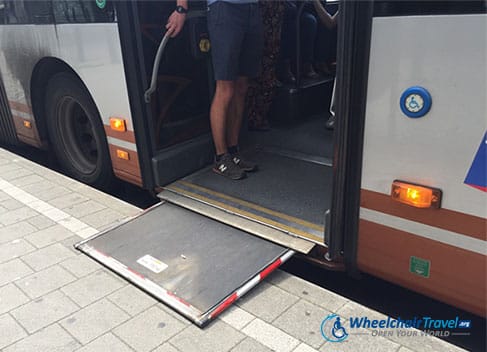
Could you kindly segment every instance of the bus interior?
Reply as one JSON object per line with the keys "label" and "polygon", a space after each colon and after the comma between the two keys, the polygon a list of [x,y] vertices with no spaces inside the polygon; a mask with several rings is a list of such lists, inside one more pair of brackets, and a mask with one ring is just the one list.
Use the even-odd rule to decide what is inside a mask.
{"label": "bus interior", "polygon": [[[333,131],[326,128],[325,124],[330,115],[329,110],[335,74],[322,74],[314,78],[305,78],[299,68],[300,56],[300,25],[296,25],[296,83],[282,83],[277,87],[269,115],[272,128],[268,131],[248,131],[244,117],[240,146],[243,155],[259,164],[259,170],[240,181],[232,181],[211,172],[214,151],[210,133],[209,110],[214,85],[206,25],[206,1],[189,1],[190,11],[181,35],[169,41],[162,58],[158,75],[157,89],[152,98],[149,111],[152,126],[156,185],[165,188],[160,197],[169,192],[202,202],[322,246],[325,244],[325,214],[331,206],[333,175],[333,152],[334,148]],[[140,1],[136,4],[147,84],[149,84],[155,55],[164,34],[162,18],[167,18],[174,8],[171,2]],[[336,1],[326,4],[328,13],[334,14],[338,9]],[[299,4],[298,18],[308,5],[303,2]],[[336,46],[336,42],[331,41],[329,45]]]}

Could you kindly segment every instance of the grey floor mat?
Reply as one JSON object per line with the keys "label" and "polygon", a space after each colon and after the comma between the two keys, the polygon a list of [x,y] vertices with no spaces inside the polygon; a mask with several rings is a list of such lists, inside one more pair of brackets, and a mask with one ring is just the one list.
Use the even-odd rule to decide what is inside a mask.
{"label": "grey floor mat", "polygon": [[333,131],[325,129],[326,116],[317,116],[306,121],[302,121],[293,126],[281,127],[273,127],[270,131],[264,132],[245,132],[242,139],[244,147],[254,145],[278,147],[284,149],[321,157],[331,158],[333,154]]}
{"label": "grey floor mat", "polygon": [[317,164],[262,151],[258,151],[247,156],[259,164],[259,170],[253,173],[249,173],[246,179],[238,181],[229,180],[216,174],[209,168],[201,172],[191,175],[183,180],[254,204],[320,225],[324,225],[324,213],[330,207],[331,201],[332,167]]}

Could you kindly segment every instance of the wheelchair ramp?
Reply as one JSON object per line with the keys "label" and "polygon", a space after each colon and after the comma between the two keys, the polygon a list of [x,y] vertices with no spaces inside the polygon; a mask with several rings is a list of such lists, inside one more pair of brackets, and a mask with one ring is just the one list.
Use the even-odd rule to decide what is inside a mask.
{"label": "wheelchair ramp", "polygon": [[75,247],[163,302],[201,327],[204,326],[252,288],[294,254],[293,250],[278,244],[271,242],[229,225],[169,202],[162,202],[144,212],[140,215],[124,223],[79,243]]}

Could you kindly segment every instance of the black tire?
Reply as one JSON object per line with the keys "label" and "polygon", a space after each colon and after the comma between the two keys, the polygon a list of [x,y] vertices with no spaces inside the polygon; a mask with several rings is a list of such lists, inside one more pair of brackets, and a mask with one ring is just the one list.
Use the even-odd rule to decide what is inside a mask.
{"label": "black tire", "polygon": [[109,188],[113,179],[113,174],[107,141],[102,122],[95,104],[89,93],[77,77],[69,73],[60,73],[53,76],[48,83],[46,91],[46,122],[52,147],[61,165],[68,175],[84,183],[103,189]]}

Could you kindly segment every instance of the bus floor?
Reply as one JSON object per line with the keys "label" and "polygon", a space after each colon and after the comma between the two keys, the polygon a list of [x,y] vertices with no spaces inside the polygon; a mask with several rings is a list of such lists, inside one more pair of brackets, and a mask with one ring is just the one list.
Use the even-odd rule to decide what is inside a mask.
{"label": "bus floor", "polygon": [[[268,133],[261,133],[243,153],[245,157],[257,163],[260,168],[255,172],[249,173],[246,179],[235,181],[216,175],[211,166],[173,183],[164,189],[202,202],[272,227],[292,235],[304,238],[317,243],[323,244],[325,211],[330,208],[333,173],[326,143],[330,139],[330,132],[324,128],[324,120],[314,120],[302,124],[296,129],[276,129]],[[313,144],[321,140],[321,147]],[[318,129],[323,124],[323,130]]]}
{"label": "bus floor", "polygon": [[325,158],[332,158],[333,152],[333,131],[327,130],[325,124],[328,118],[328,114],[319,114],[289,123],[284,124],[272,123],[272,129],[269,131],[247,132],[242,135],[242,142],[243,148],[251,148],[255,146],[276,147],[276,148],[291,151],[309,156]]}

